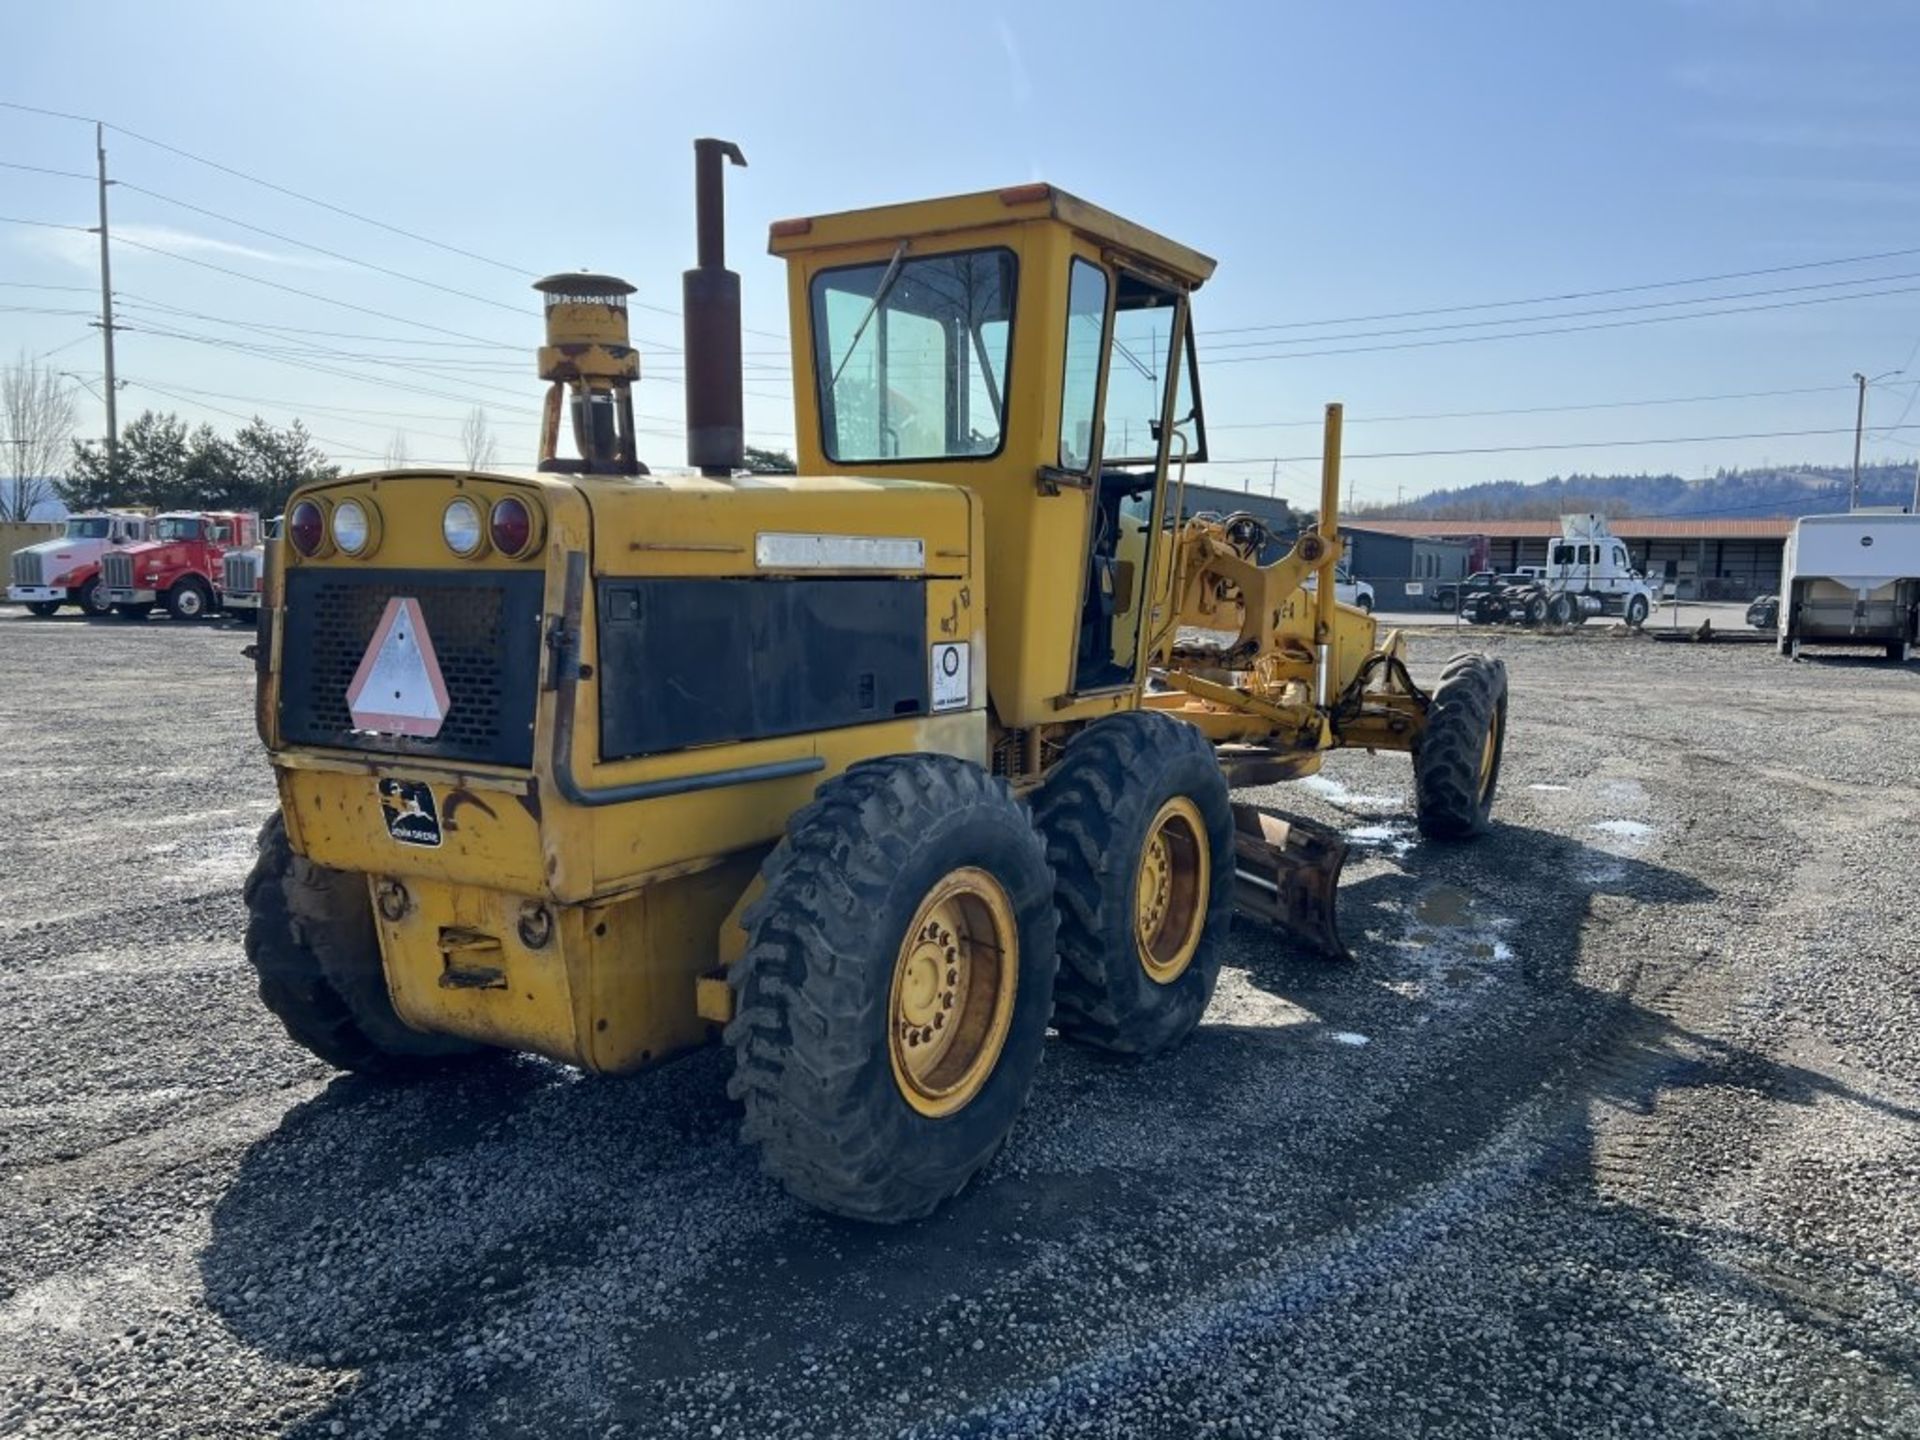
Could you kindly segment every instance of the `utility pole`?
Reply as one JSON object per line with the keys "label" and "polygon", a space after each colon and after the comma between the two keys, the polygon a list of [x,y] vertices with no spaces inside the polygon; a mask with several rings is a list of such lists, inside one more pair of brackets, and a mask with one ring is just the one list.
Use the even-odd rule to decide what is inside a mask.
{"label": "utility pole", "polygon": [[1853,456],[1849,511],[1858,510],[1860,498],[1860,464],[1864,422],[1864,409],[1868,379],[1862,372],[1855,372],[1853,376],[1858,387],[1855,442]]}
{"label": "utility pole", "polygon": [[105,386],[106,448],[110,474],[117,463],[118,435],[117,428],[113,306],[112,299],[107,188],[110,182],[107,177],[103,124],[96,122],[96,139],[98,174],[98,194],[102,315],[100,323],[103,336]]}
{"label": "utility pole", "polygon": [[1278,472],[1278,461],[1276,457],[1272,462],[1270,473],[1269,496],[1277,498]]}
{"label": "utility pole", "polygon": [[1915,478],[1913,498],[1909,508],[1909,513],[1920,515],[1920,459],[1916,459],[1915,468]]}

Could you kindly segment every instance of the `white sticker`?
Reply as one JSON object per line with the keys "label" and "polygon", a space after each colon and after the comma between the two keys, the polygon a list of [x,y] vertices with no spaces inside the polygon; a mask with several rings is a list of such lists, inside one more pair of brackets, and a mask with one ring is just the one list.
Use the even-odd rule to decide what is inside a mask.
{"label": "white sticker", "polygon": [[756,567],[764,569],[841,569],[916,572],[925,569],[925,542],[919,538],[805,533],[761,532],[756,537]]}
{"label": "white sticker", "polygon": [[936,712],[964,708],[969,704],[970,688],[969,644],[965,642],[942,642],[931,646],[932,709]]}

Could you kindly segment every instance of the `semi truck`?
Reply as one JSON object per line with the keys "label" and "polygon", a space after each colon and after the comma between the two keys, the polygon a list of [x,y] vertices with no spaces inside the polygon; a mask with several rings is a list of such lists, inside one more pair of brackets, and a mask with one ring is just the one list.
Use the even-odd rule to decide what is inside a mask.
{"label": "semi truck", "polygon": [[146,514],[129,511],[99,511],[69,516],[62,536],[17,550],[11,557],[8,600],[24,604],[35,617],[50,618],[64,605],[74,605],[87,614],[104,614],[108,608],[101,580],[103,556],[146,541],[151,521]]}
{"label": "semi truck", "polygon": [[148,541],[107,555],[103,562],[103,588],[106,602],[122,619],[144,619],[159,603],[177,620],[201,620],[218,609],[223,557],[231,549],[251,547],[259,542],[259,516],[242,512],[182,512],[169,512],[154,517]]}
{"label": "semi truck", "polygon": [[1636,629],[1648,619],[1654,600],[1653,588],[1632,565],[1625,544],[1613,535],[1604,516],[1590,513],[1561,516],[1561,537],[1549,543],[1545,567],[1522,567],[1498,585],[1463,595],[1460,613],[1472,623],[1502,623],[1576,625],[1596,616],[1618,617]]}
{"label": "semi truck", "polygon": [[1779,647],[1781,654],[1798,659],[1803,645],[1880,647],[1891,661],[1908,662],[1920,633],[1920,515],[1894,510],[1856,510],[1849,513],[1801,517],[1785,546],[1779,608]]}

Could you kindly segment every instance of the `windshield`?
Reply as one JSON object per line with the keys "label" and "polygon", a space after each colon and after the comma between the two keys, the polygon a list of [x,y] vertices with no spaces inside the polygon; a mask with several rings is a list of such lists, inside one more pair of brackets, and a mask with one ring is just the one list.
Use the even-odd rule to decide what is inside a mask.
{"label": "windshield", "polygon": [[811,297],[813,337],[824,450],[830,460],[847,464],[883,460],[961,458],[996,454],[1002,442],[1017,262],[1010,250],[994,249],[836,269],[814,277]]}
{"label": "windshield", "polygon": [[154,529],[154,537],[159,540],[171,541],[197,540],[201,534],[201,523],[198,519],[186,518],[163,518],[156,522]]}
{"label": "windshield", "polygon": [[103,539],[109,536],[110,522],[106,517],[70,518],[66,524],[65,539]]}

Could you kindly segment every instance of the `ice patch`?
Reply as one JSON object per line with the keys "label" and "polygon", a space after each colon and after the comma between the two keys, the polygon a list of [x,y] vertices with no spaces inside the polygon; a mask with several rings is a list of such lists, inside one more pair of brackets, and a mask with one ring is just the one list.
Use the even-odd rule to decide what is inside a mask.
{"label": "ice patch", "polygon": [[1653,827],[1642,822],[1628,819],[1614,819],[1594,823],[1591,828],[1597,831],[1628,841],[1643,841],[1654,834]]}
{"label": "ice patch", "polygon": [[1532,791],[1550,793],[1562,793],[1570,791],[1571,787],[1567,785],[1555,783],[1532,783],[1528,788]]}
{"label": "ice patch", "polygon": [[1365,1046],[1370,1043],[1370,1037],[1354,1032],[1342,1031],[1335,1031],[1330,1034],[1329,1038],[1335,1043],[1356,1048]]}
{"label": "ice patch", "polygon": [[1363,847],[1386,850],[1396,858],[1404,857],[1415,847],[1410,826],[1404,822],[1384,822],[1354,826],[1343,833],[1350,843]]}
{"label": "ice patch", "polygon": [[1354,794],[1338,782],[1321,775],[1311,775],[1295,783],[1320,795],[1338,808],[1350,810],[1385,810],[1400,808],[1401,800],[1397,797],[1372,796]]}

